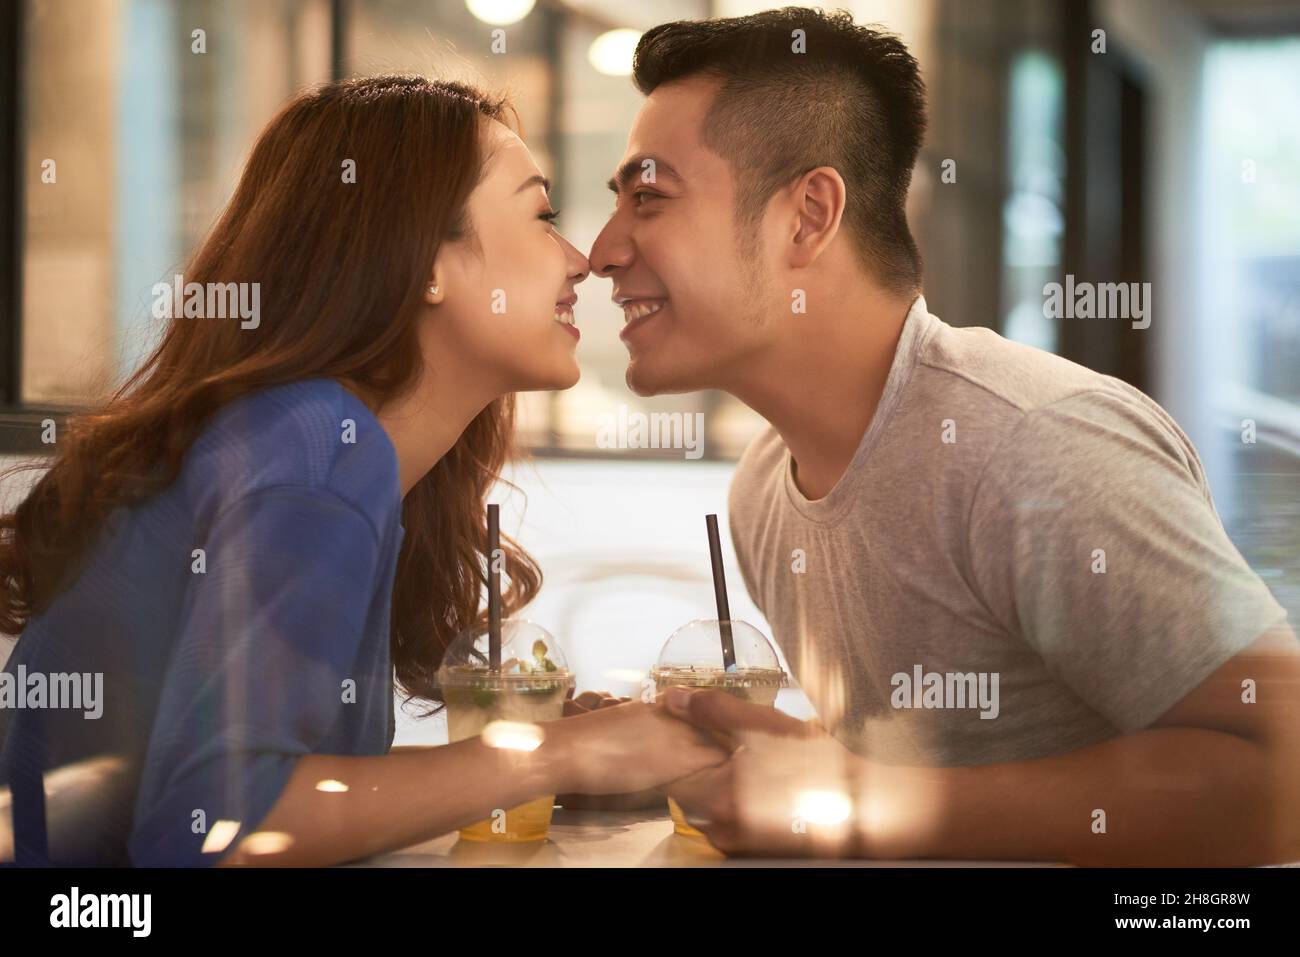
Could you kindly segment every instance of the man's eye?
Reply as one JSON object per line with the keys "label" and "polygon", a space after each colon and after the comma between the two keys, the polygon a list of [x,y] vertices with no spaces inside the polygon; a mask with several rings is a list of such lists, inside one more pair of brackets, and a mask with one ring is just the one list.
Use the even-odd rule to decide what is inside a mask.
{"label": "man's eye", "polygon": [[548,211],[541,213],[538,218],[548,222],[554,224],[560,213],[560,210],[548,210]]}
{"label": "man's eye", "polygon": [[637,191],[632,194],[635,206],[641,206],[647,199],[660,198],[658,195],[652,192],[642,190],[644,191]]}

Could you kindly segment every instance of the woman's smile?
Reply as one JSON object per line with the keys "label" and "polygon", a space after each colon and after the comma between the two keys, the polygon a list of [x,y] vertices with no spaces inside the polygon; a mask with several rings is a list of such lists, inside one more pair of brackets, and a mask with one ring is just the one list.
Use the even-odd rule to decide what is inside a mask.
{"label": "woman's smile", "polygon": [[577,327],[573,311],[573,307],[578,297],[574,295],[563,300],[557,302],[553,318],[557,323],[561,324],[565,331],[572,334],[575,339],[580,339],[580,332]]}

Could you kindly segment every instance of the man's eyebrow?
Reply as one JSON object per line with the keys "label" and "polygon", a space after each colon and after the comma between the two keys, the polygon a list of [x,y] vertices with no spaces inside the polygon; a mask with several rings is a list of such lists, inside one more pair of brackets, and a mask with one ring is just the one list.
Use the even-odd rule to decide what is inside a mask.
{"label": "man's eyebrow", "polygon": [[522,183],[516,191],[516,194],[535,185],[541,184],[548,195],[551,188],[551,183],[549,179],[540,175],[533,175]]}
{"label": "man's eyebrow", "polygon": [[617,195],[626,189],[629,181],[638,174],[646,160],[653,161],[656,176],[662,175],[681,181],[681,176],[670,163],[653,156],[644,155],[631,158],[622,164],[613,177],[608,180],[607,185],[609,189]]}

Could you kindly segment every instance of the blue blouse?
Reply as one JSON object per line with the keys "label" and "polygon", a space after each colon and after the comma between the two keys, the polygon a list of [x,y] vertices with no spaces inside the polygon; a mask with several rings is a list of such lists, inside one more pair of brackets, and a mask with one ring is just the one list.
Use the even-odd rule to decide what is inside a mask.
{"label": "blue blouse", "polygon": [[[375,417],[357,397],[333,379],[317,378],[264,390],[223,407],[189,450],[177,481],[145,501],[113,511],[69,586],[24,629],[5,667],[10,695],[0,695],[0,787],[11,790],[17,863],[108,865],[211,865],[255,829],[279,797],[299,757],[306,754],[377,755],[388,753],[394,736],[393,673],[389,647],[390,609],[397,557],[404,536],[396,449]],[[58,675],[80,675],[87,698],[74,708],[70,692],[57,699]],[[103,681],[97,705],[87,707],[95,681]],[[76,781],[89,790],[84,802],[76,801]]]}

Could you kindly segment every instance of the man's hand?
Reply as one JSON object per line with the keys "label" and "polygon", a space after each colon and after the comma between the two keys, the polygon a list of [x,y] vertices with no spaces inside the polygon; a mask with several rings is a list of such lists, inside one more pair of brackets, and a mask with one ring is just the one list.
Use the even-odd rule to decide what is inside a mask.
{"label": "man's hand", "polygon": [[677,687],[668,689],[663,697],[669,712],[717,736],[735,749],[727,762],[671,783],[665,790],[681,807],[689,823],[699,829],[717,849],[732,855],[798,856],[817,857],[851,855],[861,850],[855,840],[854,794],[866,765],[815,723],[800,721],[773,708],[749,703],[719,690],[695,690]]}

